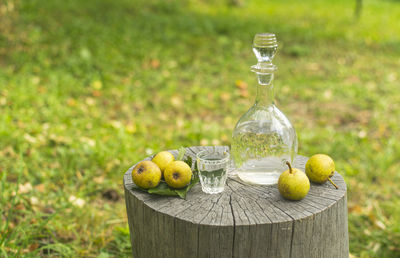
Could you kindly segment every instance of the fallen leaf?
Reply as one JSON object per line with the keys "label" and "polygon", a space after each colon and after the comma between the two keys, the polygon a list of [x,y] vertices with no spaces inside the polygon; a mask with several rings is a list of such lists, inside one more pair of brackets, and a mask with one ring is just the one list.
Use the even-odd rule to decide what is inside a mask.
{"label": "fallen leaf", "polygon": [[248,84],[245,82],[241,80],[236,80],[235,83],[236,87],[243,90],[248,88]]}
{"label": "fallen leaf", "polygon": [[30,201],[31,205],[37,206],[35,205],[39,204],[39,199],[37,197],[33,196],[30,198]]}
{"label": "fallen leaf", "polygon": [[377,220],[376,222],[375,220],[375,225],[380,228],[380,229],[385,230],[386,228],[385,224],[383,222],[379,220]]}
{"label": "fallen leaf", "polygon": [[47,92],[47,88],[43,86],[39,86],[38,88],[38,92],[42,94],[48,93]]}
{"label": "fallen leaf", "polygon": [[127,132],[132,134],[136,132],[137,130],[136,124],[132,123],[130,123],[125,126],[127,127],[125,127]]}
{"label": "fallen leaf", "polygon": [[180,108],[182,106],[183,102],[180,96],[176,95],[174,96],[172,96],[170,101],[171,101],[172,106],[177,107],[175,108]]}
{"label": "fallen leaf", "polygon": [[371,91],[375,90],[377,86],[377,85],[374,81],[370,81],[366,83],[366,88]]}
{"label": "fallen leaf", "polygon": [[381,244],[379,243],[375,243],[374,247],[373,248],[373,252],[376,253],[377,253],[381,246]]}
{"label": "fallen leaf", "polygon": [[25,206],[21,203],[20,203],[14,206],[15,211],[16,210],[25,210]]}
{"label": "fallen leaf", "polygon": [[224,120],[223,121],[225,125],[230,126],[234,123],[234,122],[233,118],[229,116],[225,116]]}
{"label": "fallen leaf", "polygon": [[367,136],[367,132],[365,130],[361,130],[358,134],[358,137],[362,139],[366,137]]}
{"label": "fallen leaf", "polygon": [[162,75],[166,78],[170,77],[170,72],[167,70],[163,70],[162,73]]}
{"label": "fallen leaf", "polygon": [[176,123],[176,124],[179,129],[183,128],[184,124],[184,119],[180,118],[177,118]]}
{"label": "fallen leaf", "polygon": [[93,90],[92,93],[93,96],[96,97],[100,97],[102,94],[102,92],[98,90]]}
{"label": "fallen leaf", "polygon": [[102,184],[104,181],[104,176],[101,176],[93,178],[93,181],[98,184]]}
{"label": "fallen leaf", "polygon": [[76,172],[76,177],[79,181],[80,180],[83,178],[82,174],[78,169]]}
{"label": "fallen leaf", "polygon": [[68,200],[74,205],[79,207],[83,207],[85,205],[85,201],[83,199],[79,198],[76,197],[72,195],[73,196],[70,196]]}
{"label": "fallen leaf", "polygon": [[107,163],[105,167],[105,171],[108,172],[112,170],[115,166],[120,164],[120,160],[118,159],[114,159],[108,162]]}
{"label": "fallen leaf", "polygon": [[207,146],[209,143],[210,142],[206,139],[201,139],[200,141],[200,145],[203,146]]}
{"label": "fallen leaf", "polygon": [[360,82],[360,80],[358,76],[354,75],[351,76],[350,75],[347,79],[346,77],[345,83],[352,84]]}
{"label": "fallen leaf", "polygon": [[51,207],[44,207],[42,210],[43,213],[50,214],[54,214],[55,212],[55,210]]}
{"label": "fallen leaf", "polygon": [[80,140],[82,143],[86,143],[88,146],[93,147],[96,145],[96,141],[87,137],[81,137]]}
{"label": "fallen leaf", "polygon": [[34,187],[38,192],[43,193],[45,191],[45,187],[44,184],[39,184]]}
{"label": "fallen leaf", "polygon": [[163,121],[167,121],[169,117],[168,118],[168,114],[161,112],[159,114],[159,119]]}
{"label": "fallen leaf", "polygon": [[47,131],[50,127],[50,124],[48,123],[43,123],[42,125],[42,129],[43,131]]}
{"label": "fallen leaf", "polygon": [[70,98],[68,99],[67,100],[67,105],[71,107],[77,106],[76,105],[77,103],[75,99],[71,98]]}
{"label": "fallen leaf", "polygon": [[389,73],[387,77],[388,82],[393,82],[397,80],[397,74],[394,72],[390,73]]}
{"label": "fallen leaf", "polygon": [[0,106],[5,106],[7,104],[7,100],[6,97],[1,97],[0,100]]}
{"label": "fallen leaf", "polygon": [[30,192],[32,190],[32,186],[31,183],[27,182],[29,183],[21,184],[19,186],[18,193],[20,194],[24,194]]}
{"label": "fallen leaf", "polygon": [[118,129],[122,128],[122,126],[123,126],[121,122],[117,120],[114,120],[110,121],[110,124],[113,128]]}
{"label": "fallen leaf", "polygon": [[250,97],[249,96],[249,94],[247,90],[240,90],[240,96],[244,98]]}
{"label": "fallen leaf", "polygon": [[91,123],[87,123],[85,126],[86,129],[91,130],[93,128],[93,124]]}
{"label": "fallen leaf", "polygon": [[215,146],[220,145],[220,141],[217,139],[213,139],[211,143],[213,143],[211,144]]}
{"label": "fallen leaf", "polygon": [[229,101],[231,98],[231,94],[226,92],[225,92],[221,94],[220,97],[222,101]]}
{"label": "fallen leaf", "polygon": [[324,99],[329,100],[332,98],[332,94],[333,95],[331,90],[329,89],[327,90],[325,90],[323,94]]}
{"label": "fallen leaf", "polygon": [[32,84],[37,85],[39,84],[41,79],[40,78],[40,77],[35,76],[31,78],[31,80]]}
{"label": "fallen leaf", "polygon": [[39,247],[39,244],[38,243],[34,243],[29,246],[29,251],[31,252],[35,250]]}
{"label": "fallen leaf", "polygon": [[310,71],[316,71],[320,70],[320,65],[317,63],[309,63],[306,65],[306,69]]}
{"label": "fallen leaf", "polygon": [[100,80],[96,80],[92,82],[91,85],[94,89],[99,90],[103,87],[101,86],[103,86],[101,81]]}
{"label": "fallen leaf", "polygon": [[285,94],[289,93],[290,91],[290,87],[288,85],[284,85],[281,90],[282,93]]}
{"label": "fallen leaf", "polygon": [[157,69],[160,65],[160,61],[158,59],[155,59],[151,60],[150,64],[152,68]]}
{"label": "fallen leaf", "polygon": [[24,138],[27,142],[32,143],[36,143],[37,141],[37,139],[29,134],[27,133],[25,133],[24,136]]}
{"label": "fallen leaf", "polygon": [[61,167],[61,164],[57,161],[55,162],[53,162],[49,164],[49,167],[52,169],[57,169]]}
{"label": "fallen leaf", "polygon": [[349,213],[360,214],[362,214],[362,207],[359,205],[357,204],[353,206],[349,206],[349,210],[348,208]]}
{"label": "fallen leaf", "polygon": [[92,106],[95,104],[95,99],[91,98],[92,97],[87,97],[85,101],[87,105]]}
{"label": "fallen leaf", "polygon": [[387,126],[384,124],[382,123],[378,125],[378,129],[376,133],[375,134],[377,138],[383,137],[387,132]]}

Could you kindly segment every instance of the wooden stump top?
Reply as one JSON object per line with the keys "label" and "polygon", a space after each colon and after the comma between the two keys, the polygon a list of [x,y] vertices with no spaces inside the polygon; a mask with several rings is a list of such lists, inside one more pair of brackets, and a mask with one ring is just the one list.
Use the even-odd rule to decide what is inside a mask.
{"label": "wooden stump top", "polygon": [[[280,195],[276,185],[266,186],[251,185],[243,183],[238,179],[232,178],[228,178],[224,193],[210,195],[202,192],[200,183],[190,190],[187,196],[186,200],[176,197],[172,197],[153,195],[144,192],[133,188],[134,185],[131,176],[132,167],[124,174],[124,185],[126,193],[140,201],[149,208],[157,212],[173,218],[198,225],[213,226],[229,226],[233,227],[249,225],[271,224],[282,223],[301,220],[312,217],[330,208],[346,195],[346,185],[341,175],[337,173],[331,179],[339,186],[339,190],[329,183],[319,185],[311,183],[311,187],[307,196],[300,201],[290,201],[286,200]],[[302,156],[297,156],[294,162],[294,167],[299,168],[305,171],[305,164],[309,158]],[[186,153],[194,158],[197,152],[211,147],[189,147]],[[326,227],[334,227],[336,226],[327,222]],[[178,151],[170,151],[176,156]],[[347,221],[343,221],[347,226]],[[228,148],[220,146],[219,148]]]}

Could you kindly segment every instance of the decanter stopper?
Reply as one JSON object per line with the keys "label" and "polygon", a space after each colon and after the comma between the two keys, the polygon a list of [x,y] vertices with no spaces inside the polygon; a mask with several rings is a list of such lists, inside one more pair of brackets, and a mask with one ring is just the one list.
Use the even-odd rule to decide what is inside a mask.
{"label": "decanter stopper", "polygon": [[275,34],[271,33],[260,33],[255,35],[253,42],[253,51],[258,59],[258,63],[252,66],[250,70],[257,74],[259,84],[264,85],[268,85],[272,82],[274,73],[277,69],[275,65],[272,64],[272,60],[276,53],[278,47],[276,38]]}
{"label": "decanter stopper", "polygon": [[271,33],[260,33],[255,35],[253,42],[253,51],[256,56],[258,60],[258,63],[267,62],[271,63],[276,53],[278,45],[277,44],[277,40],[275,34]]}

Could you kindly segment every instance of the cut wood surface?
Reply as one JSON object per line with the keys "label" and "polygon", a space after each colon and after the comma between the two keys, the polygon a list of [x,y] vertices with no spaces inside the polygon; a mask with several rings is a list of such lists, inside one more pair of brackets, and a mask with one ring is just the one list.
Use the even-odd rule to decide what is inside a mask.
{"label": "cut wood surface", "polygon": [[[283,199],[279,193],[276,185],[268,186],[249,185],[235,178],[228,178],[224,193],[211,195],[202,192],[200,183],[189,191],[186,200],[176,197],[170,197],[153,195],[134,189],[131,175],[132,167],[124,174],[124,183],[126,204],[132,245],[133,257],[239,257],[349,257],[347,214],[346,184],[340,174],[336,173],[331,179],[339,186],[339,190],[329,183],[319,185],[311,183],[311,187],[307,196],[302,201],[290,201]],[[294,163],[294,167],[304,170],[307,157],[297,156]],[[186,153],[194,158],[196,153],[209,147],[189,147]],[[176,156],[178,151],[170,151]],[[229,149],[223,146],[216,147]]]}

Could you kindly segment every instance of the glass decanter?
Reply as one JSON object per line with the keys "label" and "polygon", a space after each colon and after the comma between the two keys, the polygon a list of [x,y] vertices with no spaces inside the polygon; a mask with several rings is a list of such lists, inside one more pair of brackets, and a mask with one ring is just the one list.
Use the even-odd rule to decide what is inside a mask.
{"label": "glass decanter", "polygon": [[256,73],[258,81],[257,94],[254,105],[241,117],[237,123],[233,132],[232,139],[231,152],[235,167],[235,172],[242,181],[253,184],[267,185],[276,184],[281,173],[287,169],[286,161],[292,162],[297,153],[297,136],[294,128],[287,118],[274,104],[273,78],[277,67],[271,63],[277,49],[277,43],[275,35],[270,33],[264,33],[255,35],[253,43],[253,50],[258,60],[258,64],[251,67],[251,70]]}

